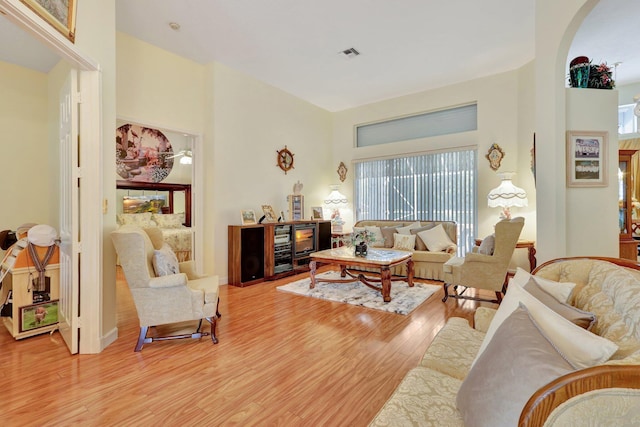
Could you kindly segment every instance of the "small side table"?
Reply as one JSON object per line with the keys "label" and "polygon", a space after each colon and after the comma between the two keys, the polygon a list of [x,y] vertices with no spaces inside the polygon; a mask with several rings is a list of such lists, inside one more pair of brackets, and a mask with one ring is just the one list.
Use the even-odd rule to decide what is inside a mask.
{"label": "small side table", "polygon": [[[530,270],[531,272],[536,268],[537,264],[537,260],[535,256],[536,252],[535,245],[535,241],[525,240],[519,240],[516,245],[516,249],[524,248],[528,249],[528,258],[530,266]],[[480,246],[482,239],[476,239],[475,242],[476,246]]]}
{"label": "small side table", "polygon": [[331,248],[335,248],[347,245],[350,241],[352,232],[350,231],[342,231],[338,232],[336,231],[332,231],[331,236]]}

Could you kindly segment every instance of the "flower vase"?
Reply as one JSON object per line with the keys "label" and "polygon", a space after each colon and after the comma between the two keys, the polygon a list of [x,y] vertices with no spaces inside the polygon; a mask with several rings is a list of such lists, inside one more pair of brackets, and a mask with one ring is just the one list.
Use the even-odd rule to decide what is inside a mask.
{"label": "flower vase", "polygon": [[367,244],[365,243],[360,243],[356,245],[355,246],[355,256],[364,257],[368,256],[367,255]]}
{"label": "flower vase", "polygon": [[570,72],[571,86],[578,88],[587,88],[589,81],[590,69],[591,67],[589,63],[584,63],[582,64],[578,64],[571,67]]}

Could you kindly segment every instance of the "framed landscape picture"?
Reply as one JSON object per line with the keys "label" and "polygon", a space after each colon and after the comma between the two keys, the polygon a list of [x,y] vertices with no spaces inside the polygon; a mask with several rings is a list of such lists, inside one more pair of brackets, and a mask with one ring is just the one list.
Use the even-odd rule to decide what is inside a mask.
{"label": "framed landscape picture", "polygon": [[75,42],[75,34],[76,0],[19,0],[32,10],[44,20],[72,42]]}
{"label": "framed landscape picture", "polygon": [[603,187],[607,186],[607,145],[608,133],[600,131],[567,131],[567,150],[566,154],[567,162],[567,187]]}
{"label": "framed landscape picture", "polygon": [[312,207],[312,219],[317,220],[322,220],[323,218],[323,208],[321,207]]}
{"label": "framed landscape picture", "polygon": [[20,332],[23,332],[51,325],[58,323],[58,300],[53,300],[22,307],[20,307]]}

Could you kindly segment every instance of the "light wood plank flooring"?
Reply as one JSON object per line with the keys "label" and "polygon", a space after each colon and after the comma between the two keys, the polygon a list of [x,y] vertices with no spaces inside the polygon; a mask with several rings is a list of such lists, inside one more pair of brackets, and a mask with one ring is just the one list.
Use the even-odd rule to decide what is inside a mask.
{"label": "light wood plank flooring", "polygon": [[123,276],[119,272],[117,286],[119,339],[100,354],[70,356],[59,334],[46,334],[18,341],[14,340],[4,327],[0,328],[0,411],[3,426],[81,425],[86,426],[149,426],[153,425],[208,426],[366,426],[393,391],[408,370],[416,366],[435,335],[450,315],[471,318],[478,303],[452,300],[443,303],[441,290],[407,317],[280,292],[276,286],[301,278],[293,277],[243,288],[222,285],[220,310],[223,316],[218,323],[219,344],[214,346],[209,339],[165,341],[146,345],[140,353],[133,353],[138,331],[136,312]]}

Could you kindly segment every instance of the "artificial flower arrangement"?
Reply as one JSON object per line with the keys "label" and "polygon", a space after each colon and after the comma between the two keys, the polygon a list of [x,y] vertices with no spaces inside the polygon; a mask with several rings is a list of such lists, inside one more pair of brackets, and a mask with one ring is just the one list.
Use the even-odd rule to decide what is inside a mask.
{"label": "artificial flower arrangement", "polygon": [[368,230],[363,230],[352,234],[351,239],[351,243],[354,248],[354,254],[357,256],[366,257],[368,250],[368,245],[376,240],[374,233]]}
{"label": "artificial flower arrangement", "polygon": [[369,244],[376,241],[374,233],[368,230],[363,230],[352,234],[351,238],[351,242],[353,246],[355,246],[363,243],[368,245]]}
{"label": "artificial flower arrangement", "polygon": [[615,86],[615,82],[612,77],[611,67],[605,62],[595,65],[586,57],[582,56],[573,59],[570,64],[569,82],[571,87],[582,87],[600,89],[613,89]]}

